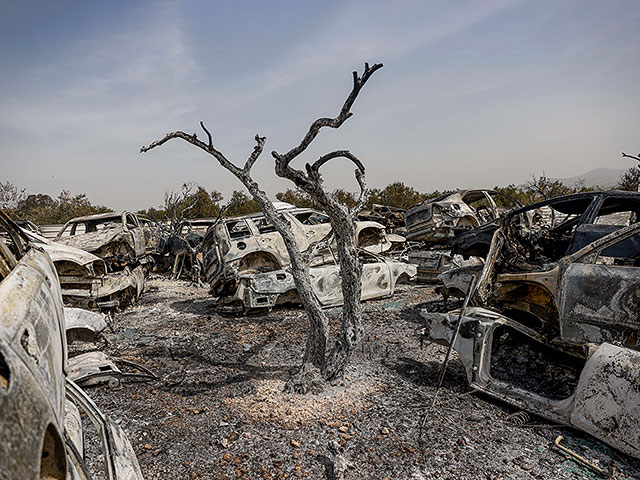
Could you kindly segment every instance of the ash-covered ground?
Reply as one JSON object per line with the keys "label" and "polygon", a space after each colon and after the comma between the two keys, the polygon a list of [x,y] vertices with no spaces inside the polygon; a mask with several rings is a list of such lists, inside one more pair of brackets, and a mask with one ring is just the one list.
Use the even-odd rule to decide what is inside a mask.
{"label": "ash-covered ground", "polygon": [[105,333],[108,344],[101,348],[110,355],[141,363],[158,373],[158,381],[86,389],[105,413],[118,420],[130,437],[146,479],[336,479],[336,455],[328,446],[334,440],[341,446],[341,458],[349,465],[345,479],[587,479],[599,476],[569,460],[551,445],[559,434],[565,436],[565,445],[605,466],[612,458],[618,466],[618,479],[640,478],[640,462],[626,457],[585,434],[534,417],[521,419],[525,425],[514,425],[506,418],[515,409],[470,391],[461,363],[453,356],[435,407],[427,419],[423,435],[423,454],[417,437],[426,405],[430,403],[446,348],[436,344],[421,346],[416,332],[422,325],[419,311],[424,308],[442,311],[447,308],[430,287],[404,286],[394,297],[364,303],[366,337],[348,369],[346,385],[330,387],[318,395],[284,394],[282,388],[290,370],[298,364],[306,337],[307,320],[302,308],[278,308],[266,314],[237,317],[217,315],[213,301],[205,289],[155,276],[149,280],[138,305],[113,317],[112,330]]}

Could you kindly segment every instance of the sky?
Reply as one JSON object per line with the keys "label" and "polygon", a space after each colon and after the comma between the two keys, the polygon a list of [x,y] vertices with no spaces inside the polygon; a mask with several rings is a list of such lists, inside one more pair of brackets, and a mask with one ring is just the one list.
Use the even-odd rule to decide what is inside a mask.
{"label": "sky", "polygon": [[[175,130],[201,134],[199,123],[202,119],[213,134],[215,147],[237,164],[243,164],[253,149],[255,135],[267,136],[265,151],[254,167],[254,178],[272,195],[293,185],[275,175],[271,150],[282,152],[299,143],[313,119],[337,114],[352,86],[352,70],[362,71],[364,62],[384,64],[362,91],[352,110],[354,115],[338,130],[325,129],[297,163],[298,167],[332,150],[348,149],[366,164],[368,186],[380,188],[396,180],[423,191],[519,184],[533,176],[570,177],[601,167],[625,169],[634,165],[619,153],[640,153],[640,2],[611,0],[357,1],[256,0],[204,1],[2,1],[0,13],[0,135],[1,181],[9,181],[29,192],[56,195],[63,189],[86,194],[93,202],[117,209],[136,210],[163,204],[164,191],[178,191],[183,183],[192,181],[227,195],[244,187],[208,154],[179,139],[142,155],[139,148]],[[350,163],[336,161],[323,167],[327,187],[357,190]]]}

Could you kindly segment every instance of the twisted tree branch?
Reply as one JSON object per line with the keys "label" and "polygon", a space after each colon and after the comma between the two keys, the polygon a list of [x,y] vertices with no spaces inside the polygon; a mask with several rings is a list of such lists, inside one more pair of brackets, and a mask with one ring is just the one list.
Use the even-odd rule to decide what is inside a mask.
{"label": "twisted tree branch", "polygon": [[222,153],[214,148],[211,141],[211,135],[204,126],[203,122],[199,122],[209,137],[210,143],[207,144],[198,139],[196,134],[190,135],[180,131],[169,133],[163,138],[153,142],[147,146],[141,147],[140,152],[144,153],[162,145],[172,139],[180,138],[214,156],[222,166],[230,171],[238,178],[243,175],[243,170],[238,167],[227,159]]}
{"label": "twisted tree branch", "polygon": [[359,197],[354,206],[350,211],[353,220],[355,220],[357,216],[362,209],[368,201],[370,192],[366,185],[364,171],[356,170],[355,175],[357,181],[360,188],[360,193]]}
{"label": "twisted tree branch", "polygon": [[[284,176],[289,179],[284,173],[288,170],[290,176],[295,178],[294,170],[289,165],[291,161],[305,151],[308,146],[316,137],[322,127],[339,128],[352,114],[350,110],[354,103],[360,91],[369,79],[378,69],[382,68],[383,64],[375,64],[370,67],[368,63],[365,63],[365,68],[362,76],[358,76],[356,71],[353,72],[353,88],[344,103],[338,115],[334,118],[321,118],[314,121],[311,125],[307,133],[299,144],[283,154],[280,154],[274,150],[271,155],[276,159],[276,171],[279,176]],[[296,170],[295,173],[302,173]]]}
{"label": "twisted tree branch", "polygon": [[322,156],[311,165],[306,164],[306,169],[309,175],[316,175],[321,167],[328,162],[333,159],[338,158],[345,158],[349,160],[356,165],[357,169],[362,173],[365,173],[365,168],[361,161],[354,155],[350,151],[346,150],[339,150],[328,153]]}
{"label": "twisted tree branch", "polygon": [[631,158],[636,160],[640,162],[640,154],[638,154],[638,156],[629,155],[623,152],[622,153],[622,157]]}
{"label": "twisted tree branch", "polygon": [[250,173],[251,169],[261,154],[263,150],[266,139],[266,137],[261,137],[256,134],[255,139],[257,145],[255,146],[253,151],[247,160],[243,169],[243,170],[247,175]]}
{"label": "twisted tree branch", "polygon": [[204,121],[200,121],[200,125],[201,127],[205,132],[207,134],[209,143],[208,144],[208,148],[211,150],[213,150],[213,145],[212,136],[208,129],[205,126],[203,122]]}

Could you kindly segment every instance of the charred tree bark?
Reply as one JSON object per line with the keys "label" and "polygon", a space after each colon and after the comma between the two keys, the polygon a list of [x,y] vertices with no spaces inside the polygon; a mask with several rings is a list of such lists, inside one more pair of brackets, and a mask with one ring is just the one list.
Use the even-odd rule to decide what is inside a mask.
{"label": "charred tree bark", "polygon": [[[353,71],[353,88],[336,118],[321,118],[313,122],[300,144],[283,154],[274,152],[276,174],[292,181],[314,199],[329,217],[337,247],[339,265],[342,278],[342,291],[344,299],[341,334],[328,355],[328,319],[312,292],[309,266],[315,252],[328,242],[330,238],[323,239],[302,252],[293,235],[290,224],[276,209],[265,193],[251,177],[251,169],[264,149],[265,137],[255,136],[256,146],[242,169],[229,161],[221,152],[214,148],[211,134],[201,121],[201,126],[208,138],[207,144],[198,139],[196,134],[190,135],[180,131],[168,134],[162,139],[141,148],[141,152],[146,152],[175,138],[180,138],[212,155],[221,165],[239,179],[260,206],[265,215],[282,236],[291,261],[291,272],[301,301],[309,317],[310,328],[301,368],[291,378],[288,388],[299,393],[306,393],[320,380],[334,381],[341,378],[353,351],[363,336],[361,300],[361,276],[362,268],[358,259],[355,234],[355,220],[358,212],[367,201],[368,195],[365,180],[365,168],[361,161],[347,150],[335,151],[322,156],[312,164],[306,164],[304,172],[290,166],[291,162],[305,151],[323,127],[339,128],[352,114],[350,110],[361,89],[374,72],[383,64],[366,65],[362,77]],[[350,209],[343,205],[331,194],[324,190],[320,167],[335,158],[344,158],[356,165],[355,176],[360,188],[360,196],[354,208]]]}
{"label": "charred tree bark", "polygon": [[[340,270],[342,280],[341,285],[343,297],[342,326],[340,336],[327,357],[322,374],[326,380],[333,381],[342,378],[346,366],[355,348],[361,340],[363,335],[361,300],[361,278],[362,268],[357,253],[355,233],[355,219],[361,208],[366,204],[369,193],[365,181],[365,168],[361,161],[348,150],[333,151],[321,157],[312,164],[305,164],[306,172],[293,168],[290,163],[305,151],[323,127],[338,128],[352,115],[350,110],[361,89],[377,69],[382,68],[382,64],[366,65],[362,76],[358,76],[357,72],[353,72],[353,87],[336,118],[320,118],[313,122],[301,143],[282,155],[273,150],[272,154],[276,162],[276,174],[295,183],[298,188],[304,191],[323,208],[329,217],[336,240]],[[360,188],[360,194],[355,206],[350,210],[324,189],[320,168],[328,162],[338,158],[348,159],[356,166],[355,177]]]}

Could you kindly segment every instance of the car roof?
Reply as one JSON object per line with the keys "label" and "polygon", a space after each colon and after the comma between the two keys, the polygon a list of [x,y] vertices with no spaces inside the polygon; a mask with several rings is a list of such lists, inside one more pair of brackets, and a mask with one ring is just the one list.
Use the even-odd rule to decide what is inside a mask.
{"label": "car roof", "polygon": [[[278,211],[286,211],[294,213],[303,213],[310,212],[318,214],[327,215],[322,212],[314,209],[309,208],[290,207],[283,209],[278,209]],[[259,217],[264,216],[264,212],[258,212],[250,214],[229,217],[225,218],[223,222],[231,221],[235,221],[245,219],[251,219]]]}
{"label": "car roof", "polygon": [[105,213],[97,214],[86,216],[73,218],[69,222],[73,223],[80,222],[102,220],[113,218],[121,218],[124,212],[120,213],[114,212],[107,212]]}
{"label": "car roof", "polygon": [[522,207],[511,212],[510,216],[516,215],[522,212],[546,206],[553,206],[554,209],[565,214],[578,214],[583,212],[596,197],[610,197],[629,200],[640,201],[640,192],[613,190],[607,191],[599,191],[583,192],[554,198],[542,201]]}

